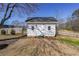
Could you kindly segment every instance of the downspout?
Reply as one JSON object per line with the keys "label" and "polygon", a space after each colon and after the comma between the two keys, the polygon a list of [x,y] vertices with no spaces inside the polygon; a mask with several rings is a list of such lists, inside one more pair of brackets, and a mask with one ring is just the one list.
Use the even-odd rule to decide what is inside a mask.
{"label": "downspout", "polygon": [[55,38],[58,34],[58,32],[57,23],[55,27],[56,31],[54,32],[56,32],[55,34]]}

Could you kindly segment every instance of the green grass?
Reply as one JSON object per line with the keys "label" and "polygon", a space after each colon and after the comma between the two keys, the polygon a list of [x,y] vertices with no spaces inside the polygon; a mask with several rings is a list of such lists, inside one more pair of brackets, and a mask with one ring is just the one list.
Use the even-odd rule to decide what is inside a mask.
{"label": "green grass", "polygon": [[75,38],[67,37],[61,37],[59,38],[58,38],[60,42],[72,45],[77,46],[79,46],[79,40]]}

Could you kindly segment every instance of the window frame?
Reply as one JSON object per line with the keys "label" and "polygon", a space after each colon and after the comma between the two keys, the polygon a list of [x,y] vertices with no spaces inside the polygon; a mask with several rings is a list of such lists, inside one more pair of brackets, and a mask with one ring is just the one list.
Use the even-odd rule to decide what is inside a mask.
{"label": "window frame", "polygon": [[31,29],[34,30],[34,26],[31,26]]}
{"label": "window frame", "polygon": [[48,26],[48,30],[51,30],[51,26]]}

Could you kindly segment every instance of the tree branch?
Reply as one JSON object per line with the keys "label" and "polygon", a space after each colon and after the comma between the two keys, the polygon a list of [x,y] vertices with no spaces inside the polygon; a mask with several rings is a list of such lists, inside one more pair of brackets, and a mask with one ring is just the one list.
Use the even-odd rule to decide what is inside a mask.
{"label": "tree branch", "polygon": [[13,5],[11,10],[8,16],[7,15],[9,8],[10,4],[10,2],[7,6],[4,16],[1,22],[1,25],[3,25],[5,21],[9,19],[10,18],[12,13],[15,6],[15,4]]}
{"label": "tree branch", "polygon": [[16,4],[15,3],[12,7],[12,8],[9,14],[5,19],[6,20],[10,18],[14,9],[14,8]]}
{"label": "tree branch", "polygon": [[1,25],[4,23],[5,19],[6,16],[9,8],[10,3],[9,5],[8,3],[6,9],[3,19],[1,21]]}

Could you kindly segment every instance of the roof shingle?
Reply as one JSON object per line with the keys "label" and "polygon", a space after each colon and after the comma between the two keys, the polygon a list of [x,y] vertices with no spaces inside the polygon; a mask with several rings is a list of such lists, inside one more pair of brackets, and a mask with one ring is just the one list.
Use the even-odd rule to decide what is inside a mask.
{"label": "roof shingle", "polygon": [[56,18],[52,17],[30,17],[25,21],[28,22],[57,22]]}

